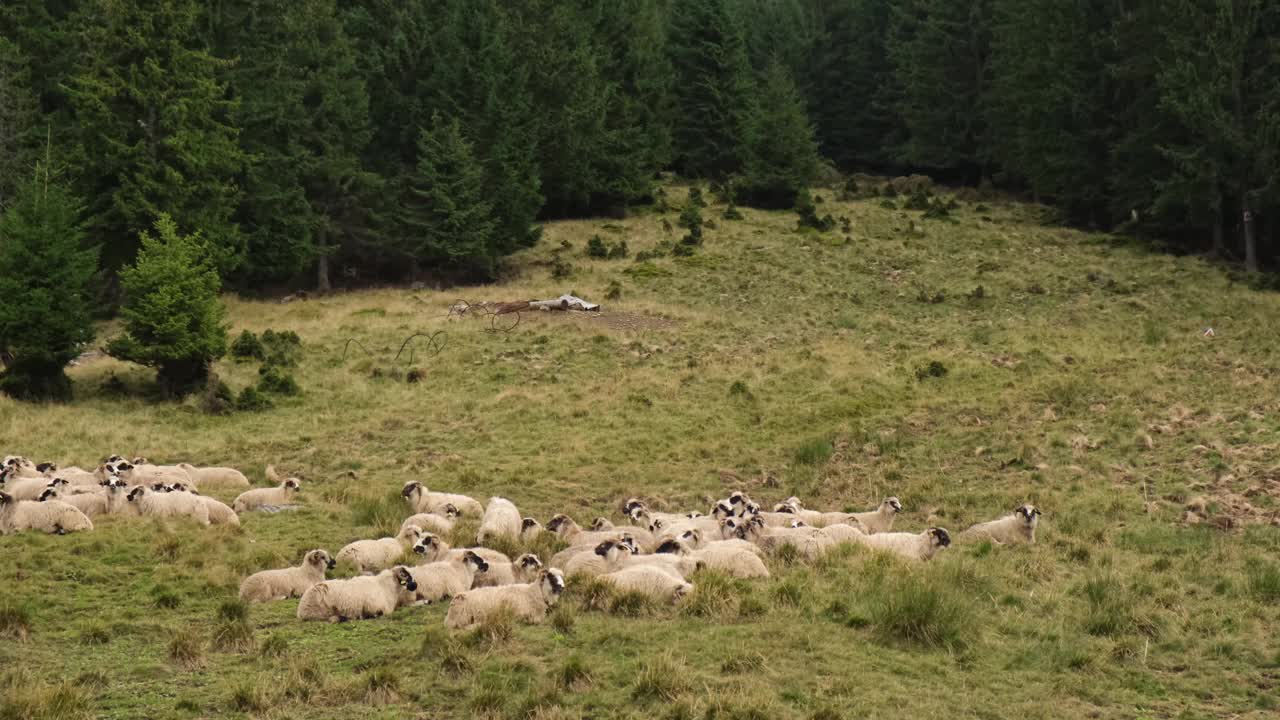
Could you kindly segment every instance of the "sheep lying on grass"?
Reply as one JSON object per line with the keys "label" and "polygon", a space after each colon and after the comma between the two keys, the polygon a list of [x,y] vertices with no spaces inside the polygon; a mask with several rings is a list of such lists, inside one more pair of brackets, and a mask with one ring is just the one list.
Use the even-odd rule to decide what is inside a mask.
{"label": "sheep lying on grass", "polygon": [[71,493],[58,487],[48,487],[36,498],[40,502],[45,502],[51,500],[57,500],[72,506],[84,513],[89,518],[110,514],[112,497],[104,487],[94,492]]}
{"label": "sheep lying on grass", "polygon": [[370,572],[386,568],[396,563],[406,551],[412,547],[425,535],[419,527],[412,525],[401,529],[397,536],[371,540],[361,540],[353,542],[340,549],[336,556],[336,561],[351,564],[359,572]]}
{"label": "sheep lying on grass", "polygon": [[401,529],[412,525],[416,525],[425,531],[443,534],[451,533],[455,525],[458,514],[457,508],[451,504],[447,504],[442,513],[419,513],[411,516],[402,523]]}
{"label": "sheep lying on grass", "polygon": [[571,546],[584,546],[593,547],[606,540],[617,538],[620,532],[629,534],[642,551],[649,550],[654,543],[654,538],[648,533],[641,530],[644,535],[638,535],[634,532],[627,530],[584,531],[576,522],[566,515],[557,513],[546,525],[547,530],[555,533]]}
{"label": "sheep lying on grass", "polygon": [[902,506],[897,497],[887,497],[875,511],[860,513],[854,513],[853,517],[859,521],[868,534],[889,532],[892,528],[896,515],[902,511]]}
{"label": "sheep lying on grass", "polygon": [[[692,550],[699,550],[709,548],[724,548],[731,547],[750,552],[763,558],[763,550],[758,546],[738,537],[735,529],[725,534],[726,539],[709,539],[706,534],[696,530],[690,530],[682,533],[678,540]],[[733,519],[727,519],[721,523],[723,528],[730,528],[741,522]],[[654,552],[663,552],[658,549]]]}
{"label": "sheep lying on grass", "polygon": [[466,629],[482,623],[488,619],[504,612],[511,612],[516,618],[532,623],[542,622],[549,608],[557,602],[565,587],[564,575],[559,569],[551,568],[540,572],[536,580],[530,583],[478,588],[457,595],[453,598],[445,619],[446,626],[453,629]]}
{"label": "sheep lying on grass", "polygon": [[224,524],[229,525],[240,526],[240,521],[238,515],[231,507],[213,498],[195,493],[196,497],[205,505],[208,513],[210,524],[215,525],[220,525]]}
{"label": "sheep lying on grass", "polygon": [[945,529],[934,527],[917,534],[909,533],[879,533],[861,537],[858,542],[872,548],[887,551],[905,558],[919,560],[928,560],[952,543],[950,537]]}
{"label": "sheep lying on grass", "polygon": [[219,467],[205,467],[199,468],[187,463],[180,463],[176,466],[186,473],[197,486],[249,487],[250,483],[247,477],[239,471],[231,468]]}
{"label": "sheep lying on grass", "polygon": [[959,538],[965,540],[989,540],[997,544],[1011,544],[1026,543],[1031,544],[1035,542],[1035,531],[1042,511],[1029,504],[1024,504],[1015,510],[1013,514],[1001,518],[997,520],[976,524],[959,534]]}
{"label": "sheep lying on grass", "polygon": [[93,530],[93,525],[91,521],[84,513],[72,506],[57,500],[49,500],[45,502],[31,501],[20,501],[6,493],[0,491],[0,534],[10,534],[27,530],[36,530],[52,534],[65,534],[71,532]]}
{"label": "sheep lying on grass", "polygon": [[640,593],[660,602],[675,602],[693,590],[693,585],[657,567],[648,564],[626,568],[602,575],[601,578],[623,591]]}
{"label": "sheep lying on grass", "polygon": [[425,564],[410,568],[410,572],[416,583],[415,604],[429,604],[433,602],[446,599],[471,589],[476,579],[487,574],[490,568],[489,564],[473,551],[464,551],[461,557]]}
{"label": "sheep lying on grass", "polygon": [[784,547],[792,547],[799,557],[808,560],[818,559],[834,546],[835,542],[819,528],[804,527],[779,528],[766,526],[759,518],[754,518],[745,525],[745,538],[757,544],[767,551],[775,552]]}
{"label": "sheep lying on grass", "polygon": [[701,549],[693,549],[683,540],[677,539],[664,542],[658,549],[656,553],[682,556],[697,563],[698,567],[721,571],[733,577],[742,578],[768,578],[771,574],[760,557],[758,548],[746,549],[728,541],[715,542]]}
{"label": "sheep lying on grass", "polygon": [[401,493],[416,513],[443,513],[447,505],[452,504],[458,511],[461,516],[478,518],[483,515],[484,509],[478,501],[466,495],[436,492],[430,492],[421,482],[411,481],[404,485]]}
{"label": "sheep lying on grass", "polygon": [[273,488],[260,488],[247,491],[239,495],[233,503],[233,507],[236,512],[245,512],[265,507],[277,507],[291,504],[295,496],[300,490],[300,481],[296,478],[288,478]]}
{"label": "sheep lying on grass", "polygon": [[422,556],[425,562],[434,562],[462,557],[468,551],[474,552],[487,562],[493,564],[511,563],[510,558],[501,552],[487,548],[479,547],[454,549],[440,537],[432,533],[423,533],[413,546],[413,551],[417,554]]}
{"label": "sheep lying on grass", "polygon": [[488,571],[475,576],[472,587],[494,587],[498,586],[532,582],[544,566],[540,559],[532,553],[525,553],[507,563],[495,562],[488,563]]}
{"label": "sheep lying on grass", "polygon": [[186,492],[157,492],[148,487],[140,486],[128,491],[127,500],[135,506],[141,515],[155,517],[186,517],[206,526],[210,524],[208,507],[200,497]]}
{"label": "sheep lying on grass", "polygon": [[363,576],[342,580],[323,581],[307,589],[303,594],[297,610],[297,617],[301,620],[326,620],[330,622],[344,622],[349,620],[375,618],[390,614],[397,608],[412,604],[415,600],[417,585],[408,568],[400,565],[373,576]]}
{"label": "sheep lying on grass", "polygon": [[[548,564],[551,567],[557,567],[566,568],[572,559],[582,554],[592,553],[599,544],[595,545],[572,545],[556,553]],[[602,542],[613,540],[628,546],[632,553],[638,554],[640,550],[638,545],[629,533],[623,532],[615,534],[606,533],[605,538]]]}
{"label": "sheep lying on grass", "polygon": [[241,583],[239,595],[241,600],[249,602],[261,602],[300,597],[312,586],[324,581],[326,570],[334,568],[336,562],[321,548],[307,552],[300,566],[295,567],[262,571],[249,576]]}
{"label": "sheep lying on grass", "polygon": [[493,539],[500,538],[516,541],[520,536],[522,527],[522,518],[514,503],[504,498],[491,496],[477,531],[476,541],[479,545]]}
{"label": "sheep lying on grass", "polygon": [[16,477],[11,470],[5,475],[0,477],[0,488],[5,492],[18,501],[33,501],[38,500],[41,494],[50,487],[59,487],[55,483],[66,485],[65,481],[52,480],[42,475],[38,475],[31,477]]}

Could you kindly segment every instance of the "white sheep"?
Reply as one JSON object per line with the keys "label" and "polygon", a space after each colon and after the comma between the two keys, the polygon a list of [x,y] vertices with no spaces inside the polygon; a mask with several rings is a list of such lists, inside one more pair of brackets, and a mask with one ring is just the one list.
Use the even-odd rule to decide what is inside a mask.
{"label": "white sheep", "polygon": [[404,553],[424,536],[424,531],[416,526],[408,526],[400,530],[396,536],[369,540],[360,540],[350,543],[339,550],[336,556],[337,561],[351,564],[361,573],[381,570],[397,563]]}
{"label": "white sheep", "polygon": [[57,500],[72,506],[83,512],[86,516],[91,518],[110,513],[110,497],[104,487],[95,492],[87,492],[73,493],[58,487],[48,487],[36,498],[40,502],[45,502],[51,500]]}
{"label": "white sheep", "polygon": [[413,549],[415,553],[423,556],[425,562],[435,562],[460,557],[467,551],[471,551],[492,564],[510,563],[511,559],[502,552],[482,547],[460,548],[451,548],[447,542],[434,533],[423,533],[419,540],[414,544]]}
{"label": "white sheep", "polygon": [[71,467],[57,470],[53,477],[66,480],[72,485],[77,486],[96,486],[102,481],[93,473],[77,467]]}
{"label": "white sheep", "polygon": [[444,508],[443,513],[418,513],[411,516],[402,522],[401,529],[414,524],[425,531],[443,534],[450,533],[455,525],[458,514],[457,508],[450,504]]}
{"label": "white sheep", "polygon": [[15,478],[11,475],[0,486],[9,495],[19,501],[36,501],[45,490],[51,487],[58,487],[67,485],[66,481],[52,480],[42,475],[31,477],[21,477]]}
{"label": "white sheep", "polygon": [[400,565],[373,576],[361,576],[343,580],[329,580],[318,583],[305,591],[298,606],[297,617],[301,620],[326,620],[330,622],[344,622],[349,620],[381,617],[414,602],[417,585],[408,568]]}
{"label": "white sheep", "polygon": [[169,484],[181,482],[190,482],[190,477],[186,472],[175,466],[159,466],[147,464],[139,464],[123,460],[118,460],[113,463],[105,463],[94,472],[100,480],[107,479],[112,475],[117,475],[131,485],[150,485],[156,483],[162,483]]}
{"label": "white sheep", "polygon": [[[758,546],[738,537],[731,533],[727,539],[713,539],[698,530],[690,530],[681,534],[677,540],[685,544],[689,549],[698,550],[711,547],[728,548],[737,548],[763,557],[763,551]],[[654,552],[664,552],[660,546]],[[726,523],[731,521],[727,518]]]}
{"label": "white sheep", "polygon": [[417,513],[433,512],[441,513],[448,504],[453,504],[462,516],[480,518],[483,514],[484,510],[480,503],[473,498],[465,495],[429,491],[421,482],[411,481],[405,484],[401,494]]}
{"label": "white sheep", "polygon": [[[548,564],[549,567],[557,567],[564,568],[572,558],[580,554],[592,552],[599,543],[595,544],[572,545],[556,553]],[[639,553],[640,549],[633,536],[628,533],[624,532],[615,534],[606,534],[603,541],[614,540],[629,546],[633,553]]]}
{"label": "white sheep", "polygon": [[651,532],[646,528],[633,525],[618,526],[606,518],[597,516],[592,522],[590,528],[591,532],[625,532],[630,533],[640,547],[653,547],[656,543]]}
{"label": "white sheep", "polygon": [[611,539],[603,541],[593,548],[591,552],[583,552],[570,557],[563,567],[565,574],[570,577],[581,576],[590,578],[598,576],[618,569],[620,557],[630,555],[630,548],[616,540]]}
{"label": "white sheep", "polygon": [[472,587],[477,578],[482,577],[488,573],[490,565],[473,551],[465,551],[460,557],[424,564],[409,569],[417,585],[415,596],[415,604],[426,604],[450,598],[468,590]]}
{"label": "white sheep", "polygon": [[539,623],[545,618],[548,608],[557,602],[565,587],[564,575],[559,569],[552,568],[541,571],[535,582],[473,589],[455,596],[451,603],[445,619],[446,626],[453,629],[466,629],[482,623],[487,619],[504,611],[512,613],[516,618],[532,623]]}
{"label": "white sheep", "polygon": [[697,567],[717,570],[738,578],[767,578],[771,575],[759,555],[759,549],[747,544],[751,549],[746,549],[737,545],[732,541],[713,542],[701,549],[693,549],[681,539],[665,541],[658,549],[657,553],[681,556],[697,563]]}
{"label": "white sheep", "polygon": [[504,498],[498,497],[491,497],[486,508],[476,535],[476,543],[483,544],[491,539],[502,538],[514,541],[519,538],[522,528],[522,517],[514,503]]}
{"label": "white sheep", "polygon": [[540,559],[532,553],[526,553],[519,556],[508,563],[490,562],[486,572],[476,575],[473,581],[472,587],[491,587],[532,582],[544,566]]}
{"label": "white sheep", "polygon": [[194,484],[201,486],[250,487],[250,483],[247,477],[236,469],[221,467],[196,467],[188,463],[180,463],[176,466],[186,473]]}
{"label": "white sheep", "polygon": [[856,520],[850,520],[849,522],[832,524],[821,528],[821,534],[829,538],[836,544],[858,542],[868,534]]}
{"label": "white sheep", "polygon": [[834,546],[833,540],[822,533],[820,529],[811,527],[801,527],[781,528],[765,526],[757,517],[745,525],[745,538],[754,542],[767,551],[775,552],[784,547],[792,547],[801,558],[812,560],[819,558]]}
{"label": "white sheep", "polygon": [[280,483],[277,487],[252,489],[241,494],[233,502],[233,507],[236,512],[245,512],[265,507],[289,505],[300,490],[300,481],[296,478],[288,478]]}
{"label": "white sheep", "polygon": [[240,599],[247,602],[262,602],[300,597],[312,586],[324,581],[326,570],[333,568],[336,563],[327,552],[321,549],[317,549],[308,552],[299,566],[281,569],[266,570],[250,575],[241,583],[239,595]]}
{"label": "white sheep", "polygon": [[731,514],[722,514],[722,507],[711,515],[691,518],[686,517],[674,522],[668,522],[661,519],[655,519],[650,526],[651,531],[656,544],[666,539],[677,538],[685,531],[695,529],[705,533],[715,534],[720,531],[722,519],[737,517]]}
{"label": "white sheep", "polygon": [[875,549],[887,551],[905,558],[919,560],[929,560],[940,551],[950,545],[951,541],[949,534],[945,529],[934,527],[917,534],[911,533],[878,533],[864,536],[857,541],[862,544]]}
{"label": "white sheep", "polygon": [[657,567],[650,565],[641,565],[624,568],[599,577],[621,590],[640,593],[660,602],[675,602],[693,590],[693,585]]}
{"label": "white sheep", "polygon": [[1011,544],[1026,543],[1031,544],[1035,542],[1035,531],[1042,511],[1029,504],[1024,504],[1016,509],[1012,514],[993,521],[976,524],[959,534],[959,538],[965,540],[975,539],[992,541],[997,544]]}
{"label": "white sheep", "polygon": [[148,487],[141,486],[131,489],[126,497],[128,501],[133,504],[141,515],[157,517],[188,517],[205,526],[210,524],[208,507],[200,497],[186,492],[156,492]]}
{"label": "white sheep", "polygon": [[537,538],[545,529],[539,521],[532,517],[526,517],[522,519],[521,540],[526,543],[533,543]]}
{"label": "white sheep", "polygon": [[887,497],[875,511],[851,514],[860,522],[868,534],[886,533],[891,530],[895,518],[902,510],[902,505],[897,497]]}
{"label": "white sheep", "polygon": [[593,547],[606,540],[618,537],[619,532],[630,534],[634,541],[642,550],[649,549],[653,541],[652,536],[642,537],[628,531],[617,531],[612,530],[596,531],[584,531],[576,522],[566,515],[557,513],[546,525],[547,530],[555,533],[571,546],[588,546]]}
{"label": "white sheep", "polygon": [[214,498],[194,493],[199,500],[206,506],[209,518],[210,524],[215,525],[231,525],[238,526],[241,524],[237,513],[229,506]]}
{"label": "white sheep", "polygon": [[10,534],[27,530],[36,530],[52,534],[64,534],[77,531],[89,531],[93,529],[92,521],[81,511],[65,503],[55,500],[43,502],[17,500],[5,492],[0,492],[0,534]]}

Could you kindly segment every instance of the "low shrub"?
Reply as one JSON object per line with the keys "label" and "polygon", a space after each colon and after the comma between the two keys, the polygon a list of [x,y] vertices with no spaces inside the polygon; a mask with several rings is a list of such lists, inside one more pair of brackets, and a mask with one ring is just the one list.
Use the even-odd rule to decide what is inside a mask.
{"label": "low shrub", "polygon": [[232,344],[230,349],[232,357],[239,361],[266,360],[266,349],[256,334],[246,328],[236,339]]}

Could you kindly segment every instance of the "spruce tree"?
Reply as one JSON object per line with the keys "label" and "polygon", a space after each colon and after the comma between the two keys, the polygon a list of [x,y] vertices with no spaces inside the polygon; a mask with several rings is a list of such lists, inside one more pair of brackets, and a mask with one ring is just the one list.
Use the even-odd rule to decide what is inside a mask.
{"label": "spruce tree", "polygon": [[109,343],[108,352],[119,359],[157,368],[157,378],[162,392],[169,397],[181,396],[199,388],[207,378],[209,364],[225,354],[227,347],[227,330],[224,324],[225,310],[218,296],[220,285],[219,276],[206,248],[207,244],[199,233],[182,235],[171,218],[163,214],[156,221],[154,234],[143,231],[136,263],[119,273],[126,300],[121,310],[125,334]]}
{"label": "spruce tree", "polygon": [[243,239],[232,217],[241,194],[235,179],[243,164],[231,118],[234,107],[217,75],[220,63],[202,48],[197,32],[201,4],[191,0],[156,3],[139,0],[89,0],[78,19],[84,43],[83,66],[68,85],[80,144],[76,172],[81,193],[88,199],[92,234],[111,240],[103,249],[105,263],[114,268],[132,259],[137,246],[133,239],[163,212],[184,228],[201,228],[218,271],[226,273],[237,267],[243,258]]}
{"label": "spruce tree", "polygon": [[494,242],[495,223],[491,204],[484,199],[484,171],[456,118],[446,122],[437,115],[429,128],[423,129],[418,142],[418,164],[402,212],[402,222],[407,231],[407,245],[403,249],[415,267],[427,266],[461,274],[463,279],[489,279],[493,277],[498,254]]}
{"label": "spruce tree", "polygon": [[19,48],[4,37],[0,37],[0,211],[5,207],[18,186],[29,177],[34,164],[38,110],[36,99],[31,90],[31,79],[26,60]]}
{"label": "spruce tree", "polygon": [[895,9],[887,45],[894,69],[895,110],[909,134],[898,150],[900,161],[921,167],[965,170],[975,182],[988,166],[987,132],[985,106],[990,80],[989,60],[992,0],[906,0]]}
{"label": "spruce tree", "polygon": [[750,138],[751,145],[738,198],[744,204],[765,208],[782,209],[794,206],[797,196],[812,180],[818,168],[817,144],[803,102],[787,68],[776,57],[769,65],[761,82],[757,112],[751,125]]}
{"label": "spruce tree", "polygon": [[748,152],[748,132],[753,113],[753,86],[741,24],[730,0],[688,0],[673,5],[670,50],[675,78],[673,120],[674,161],[677,169],[690,176],[722,179],[743,170]]}
{"label": "spruce tree", "polygon": [[65,187],[49,178],[47,167],[41,167],[39,177],[25,181],[0,218],[0,306],[0,354],[13,360],[0,376],[0,390],[17,398],[36,400],[64,400],[70,397],[71,385],[64,368],[93,337],[88,284],[97,267],[97,247],[87,247],[79,218],[80,204]]}

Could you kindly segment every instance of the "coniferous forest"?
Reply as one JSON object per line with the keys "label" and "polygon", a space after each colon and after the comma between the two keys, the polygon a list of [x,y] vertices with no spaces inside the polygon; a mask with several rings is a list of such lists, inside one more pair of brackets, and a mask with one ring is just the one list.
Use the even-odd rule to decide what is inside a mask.
{"label": "coniferous forest", "polygon": [[120,292],[118,271],[136,259],[143,234],[164,214],[180,233],[198,234],[225,287],[246,291],[407,280],[463,282],[494,278],[500,257],[537,242],[540,219],[620,214],[651,201],[658,172],[711,181],[744,205],[790,208],[800,187],[844,173],[927,174],[939,182],[994,188],[1050,204],[1066,224],[1141,235],[1178,252],[1210,252],[1258,270],[1275,265],[1280,250],[1280,4],[1261,0],[777,0],[259,0],[7,0],[0,9],[0,205],[21,208],[24,192],[48,193],[81,220],[76,240],[96,258],[95,292],[110,303]]}

